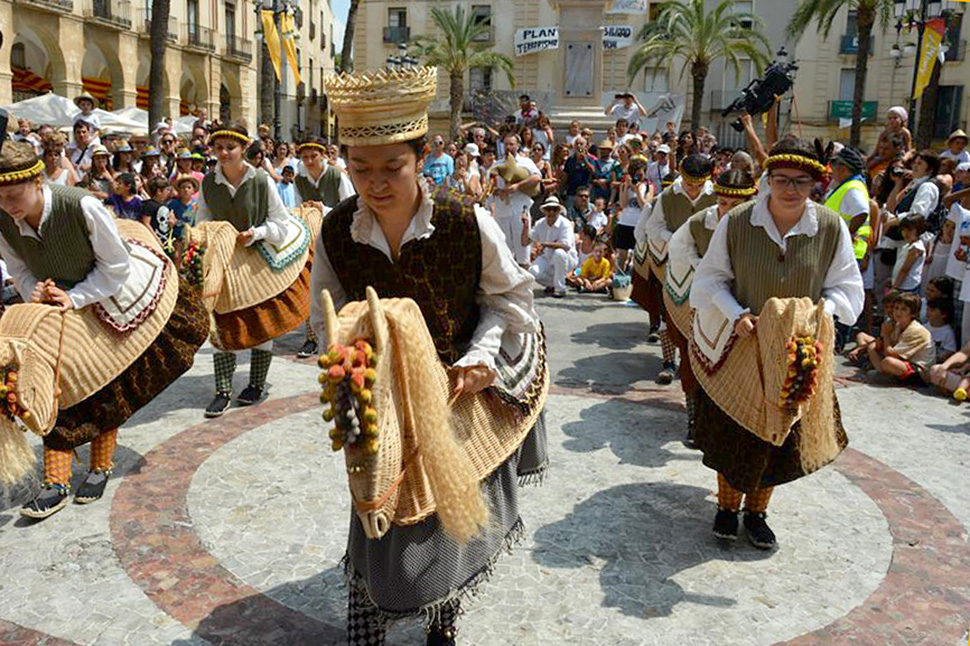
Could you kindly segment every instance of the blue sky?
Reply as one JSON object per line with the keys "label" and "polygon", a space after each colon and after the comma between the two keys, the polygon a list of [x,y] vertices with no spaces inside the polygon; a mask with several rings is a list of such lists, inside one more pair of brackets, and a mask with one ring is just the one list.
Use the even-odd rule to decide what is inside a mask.
{"label": "blue sky", "polygon": [[346,19],[349,8],[350,0],[332,0],[332,9],[334,17],[334,37],[338,52],[342,46]]}

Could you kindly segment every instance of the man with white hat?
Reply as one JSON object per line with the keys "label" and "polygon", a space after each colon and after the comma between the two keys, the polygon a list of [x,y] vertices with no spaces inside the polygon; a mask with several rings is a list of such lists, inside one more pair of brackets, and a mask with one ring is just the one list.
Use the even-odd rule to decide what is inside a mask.
{"label": "man with white hat", "polygon": [[573,225],[566,216],[566,210],[556,196],[549,196],[540,208],[545,218],[538,221],[530,232],[529,225],[529,217],[526,213],[522,217],[521,243],[525,248],[534,243],[538,245],[540,253],[528,270],[535,278],[538,283],[546,288],[546,293],[550,293],[556,298],[563,298],[566,293],[566,275],[575,268],[578,262]]}
{"label": "man with white hat", "polygon": [[662,179],[670,173],[670,164],[669,162],[671,150],[667,144],[661,144],[656,150],[653,156],[654,160],[648,165],[647,174],[647,180],[653,187],[655,195],[659,195],[663,190],[662,183]]}

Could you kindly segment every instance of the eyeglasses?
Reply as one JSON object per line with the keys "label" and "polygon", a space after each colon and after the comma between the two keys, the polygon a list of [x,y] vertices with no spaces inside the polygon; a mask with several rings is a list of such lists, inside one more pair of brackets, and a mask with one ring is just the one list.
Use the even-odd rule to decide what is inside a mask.
{"label": "eyeglasses", "polygon": [[813,178],[807,177],[801,177],[795,178],[779,175],[770,175],[769,181],[775,189],[782,190],[793,189],[801,193],[809,193],[815,187],[816,182]]}

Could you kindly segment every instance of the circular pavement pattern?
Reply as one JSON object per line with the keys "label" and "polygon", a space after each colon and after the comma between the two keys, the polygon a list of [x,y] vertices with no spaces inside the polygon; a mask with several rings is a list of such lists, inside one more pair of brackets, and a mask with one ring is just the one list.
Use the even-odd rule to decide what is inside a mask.
{"label": "circular pavement pattern", "polygon": [[[645,401],[563,396],[560,388],[548,406],[554,466],[545,487],[522,491],[523,515],[530,531],[525,543],[501,561],[482,598],[469,603],[463,638],[472,644],[604,643],[831,644],[948,644],[963,631],[967,601],[961,594],[970,575],[970,555],[961,526],[948,511],[917,484],[850,448],[832,468],[781,489],[771,507],[782,548],[769,556],[740,542],[725,551],[709,539],[711,473],[677,442],[683,422],[667,401]],[[346,534],[347,499],[341,458],[310,438],[323,435],[316,393],[274,400],[189,428],[153,449],[120,486],[113,501],[110,525],[114,549],[126,573],[161,610],[213,644],[333,644],[342,642],[344,590],[337,564]],[[584,452],[585,473],[559,477],[554,463],[568,452]],[[420,628],[405,624],[392,643],[412,643]],[[0,623],[0,643],[70,643],[35,641],[5,641],[19,626]],[[691,616],[689,632],[680,618]]]}

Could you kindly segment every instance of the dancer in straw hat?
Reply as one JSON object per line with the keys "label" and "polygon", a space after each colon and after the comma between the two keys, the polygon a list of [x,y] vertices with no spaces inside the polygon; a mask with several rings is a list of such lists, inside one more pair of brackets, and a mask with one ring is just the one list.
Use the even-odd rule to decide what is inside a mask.
{"label": "dancer in straw hat", "polygon": [[806,475],[834,460],[847,443],[834,398],[832,371],[835,315],[843,322],[854,322],[861,313],[865,296],[848,229],[838,214],[807,199],[825,171],[810,142],[792,138],[775,144],[765,165],[770,193],[732,211],[719,222],[694,276],[689,299],[695,310],[691,334],[691,366],[701,386],[697,396],[695,436],[705,464],[718,472],[718,507],[713,532],[721,539],[736,539],[739,527],[739,511],[744,497],[744,524],[749,539],[757,548],[772,549],[777,541],[766,521],[766,510],[774,487]]}
{"label": "dancer in straw hat", "polygon": [[[195,353],[206,338],[208,317],[197,294],[179,282],[173,265],[163,254],[149,230],[136,223],[116,222],[97,198],[80,189],[45,184],[41,176],[44,166],[30,145],[6,142],[0,152],[0,251],[26,304],[12,306],[0,322],[0,353],[4,358],[2,389],[6,394],[0,428],[0,480],[10,481],[20,475],[9,433],[22,438],[15,421],[43,435],[44,481],[40,494],[20,510],[23,515],[40,520],[65,506],[71,487],[71,466],[75,448],[91,443],[90,469],[73,500],[81,504],[100,499],[112,468],[119,426],[191,367]],[[52,312],[59,312],[54,330],[61,329],[60,340],[43,336],[30,322],[50,318]],[[51,379],[35,380],[47,358],[57,363]],[[39,422],[43,405],[47,405],[49,426]],[[39,401],[43,391],[50,391],[50,402]],[[63,408],[66,400],[78,402]]]}
{"label": "dancer in straw hat", "polygon": [[[369,286],[380,296],[415,300],[437,351],[433,360],[447,365],[455,406],[489,388],[490,404],[512,411],[521,407],[490,389],[499,374],[508,339],[536,338],[530,346],[541,350],[534,354],[540,379],[545,372],[538,317],[532,301],[533,279],[514,259],[495,221],[469,201],[460,201],[446,192],[435,194],[420,172],[428,124],[427,107],[435,97],[437,69],[423,67],[332,76],[326,80],[327,96],[339,119],[341,142],[349,148],[349,171],[359,195],[338,205],[325,220],[317,243],[313,272],[311,322],[323,338],[322,290],[329,290],[338,309],[351,301],[362,301]],[[530,404],[537,420],[524,441],[462,496],[481,494],[489,513],[485,526],[462,526],[471,540],[459,541],[446,532],[437,513],[399,524],[396,519],[378,541],[368,537],[376,530],[362,526],[358,509],[351,522],[346,561],[349,583],[348,640],[352,646],[383,644],[387,620],[420,615],[428,620],[428,645],[455,644],[455,621],[462,599],[489,575],[494,559],[521,534],[516,476],[539,475],[546,466],[543,417],[539,416],[544,395]],[[407,473],[430,472],[427,459],[408,462]],[[420,474],[405,481],[424,482],[428,478]],[[418,411],[416,424],[428,423]],[[477,430],[463,427],[464,436]]]}
{"label": "dancer in straw hat", "polygon": [[[196,224],[212,221],[230,223],[236,230],[233,256],[252,256],[257,266],[252,271],[253,282],[259,282],[275,273],[268,261],[260,262],[275,248],[283,248],[288,239],[291,218],[271,178],[265,171],[253,167],[243,157],[251,141],[243,124],[234,124],[214,131],[209,139],[219,160],[215,170],[203,179],[196,210]],[[299,326],[308,315],[306,295],[309,279],[309,264],[279,292],[266,298],[252,298],[244,303],[222,303],[215,306],[212,341],[218,350],[214,357],[216,392],[214,398],[205,411],[206,418],[219,417],[229,408],[232,396],[232,381],[236,366],[237,353],[246,349],[251,351],[249,383],[237,397],[237,402],[244,406],[256,404],[264,398],[267,378],[272,358],[273,340]],[[227,279],[218,297],[225,302]],[[213,249],[209,244],[206,254]]]}
{"label": "dancer in straw hat", "polygon": [[687,340],[690,336],[691,312],[688,301],[695,270],[707,250],[718,222],[726,216],[729,211],[753,198],[758,192],[751,175],[745,171],[731,170],[721,174],[714,183],[713,189],[717,199],[717,204],[695,214],[676,230],[668,244],[668,260],[665,273],[664,300],[668,323],[667,333],[674,337],[674,342],[681,351],[681,364],[679,373],[682,388],[685,394],[688,417],[688,430],[685,445],[694,449],[694,427],[696,415],[696,391],[698,386],[690,365],[690,354],[687,350]]}
{"label": "dancer in straw hat", "polygon": [[[354,195],[354,190],[350,178],[335,165],[328,162],[328,142],[322,138],[317,136],[309,136],[297,148],[302,164],[300,172],[295,181],[298,205],[306,203],[319,209],[321,213],[327,213],[341,201]],[[299,359],[317,355],[319,342],[308,323],[306,341],[297,353]]]}
{"label": "dancer in straw hat", "polygon": [[[664,190],[654,204],[652,211],[645,208],[638,227],[638,241],[645,239],[648,251],[650,274],[661,286],[665,280],[665,272],[668,255],[668,244],[674,232],[678,229],[693,215],[716,204],[717,200],[710,180],[713,166],[710,160],[699,155],[689,155],[680,164],[680,177],[668,188]],[[677,370],[676,351],[680,349],[682,362],[686,349],[683,337],[671,328],[662,300],[659,315],[668,321],[668,328],[661,335],[663,366],[657,381],[662,384],[670,384]],[[653,325],[656,308],[649,310]]]}

